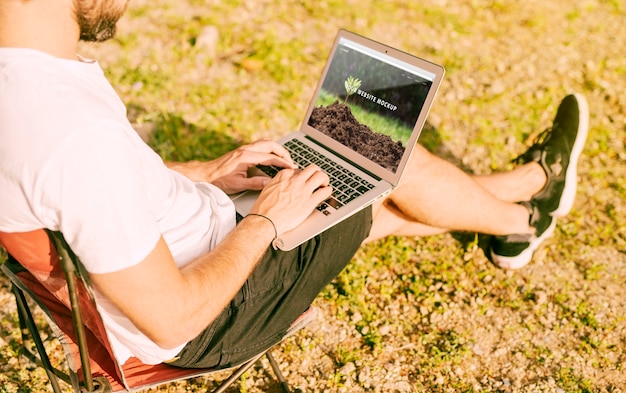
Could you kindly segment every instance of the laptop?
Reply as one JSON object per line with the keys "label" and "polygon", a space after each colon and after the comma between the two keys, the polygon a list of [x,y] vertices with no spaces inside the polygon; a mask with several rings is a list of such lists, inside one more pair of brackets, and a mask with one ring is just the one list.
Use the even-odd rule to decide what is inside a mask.
{"label": "laptop", "polygon": [[[277,249],[290,250],[389,194],[398,184],[424,124],[444,74],[443,67],[345,30],[339,30],[300,129],[277,140],[290,151],[293,161],[303,168],[314,162],[330,176],[333,196],[318,206],[301,225],[274,240],[273,245]],[[246,217],[258,197],[259,191],[247,191],[232,196],[238,215]],[[281,168],[258,167],[271,176]]]}

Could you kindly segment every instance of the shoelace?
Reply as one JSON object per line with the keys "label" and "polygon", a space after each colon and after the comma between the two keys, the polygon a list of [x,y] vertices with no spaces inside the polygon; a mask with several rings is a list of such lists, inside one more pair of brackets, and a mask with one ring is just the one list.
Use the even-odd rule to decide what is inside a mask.
{"label": "shoelace", "polygon": [[524,153],[513,159],[511,162],[515,164],[519,164],[533,160],[532,156],[535,151],[540,149],[551,139],[553,127],[549,127],[551,128],[547,128],[538,135],[533,142],[530,148]]}

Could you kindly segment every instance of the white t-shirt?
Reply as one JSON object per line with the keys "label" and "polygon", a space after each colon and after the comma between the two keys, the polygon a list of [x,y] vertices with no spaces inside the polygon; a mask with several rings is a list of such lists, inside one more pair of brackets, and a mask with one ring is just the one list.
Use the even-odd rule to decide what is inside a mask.
{"label": "white t-shirt", "polygon": [[[155,246],[160,236],[164,237],[178,266],[182,266],[211,249],[235,227],[235,211],[231,201],[222,191],[207,183],[195,183],[165,166],[161,158],[141,140],[126,118],[126,109],[96,62],[60,59],[31,49],[0,48],[0,232],[23,232],[43,228],[61,232],[90,273],[106,273],[122,270],[141,262]],[[136,356],[145,363],[154,364],[173,358],[183,346],[165,351],[145,336],[100,293],[95,294],[117,360],[122,364],[131,356]]]}

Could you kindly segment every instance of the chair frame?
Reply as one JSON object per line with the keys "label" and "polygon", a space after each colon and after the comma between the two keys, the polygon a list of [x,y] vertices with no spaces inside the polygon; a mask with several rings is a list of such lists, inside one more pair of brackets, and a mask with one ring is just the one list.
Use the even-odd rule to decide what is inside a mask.
{"label": "chair frame", "polygon": [[[49,239],[58,256],[58,260],[64,273],[69,296],[71,316],[80,362],[80,375],[68,338],[68,333],[64,331],[54,319],[44,300],[40,299],[31,287],[32,283],[25,282],[17,274],[30,273],[9,252],[7,260],[1,266],[2,270],[12,283],[12,291],[15,297],[22,340],[21,354],[45,370],[54,393],[61,393],[60,380],[72,386],[76,393],[107,393],[114,392],[108,377],[92,375],[86,328],[80,304],[77,283],[84,285],[93,302],[93,295],[87,274],[79,260],[66,243],[61,233],[46,230]],[[43,312],[54,335],[62,345],[67,365],[68,371],[59,370],[52,365],[35,322],[27,297],[31,299]],[[265,355],[283,392],[292,392],[269,349],[259,353],[239,366],[231,370],[230,375],[220,383],[213,393],[222,393]],[[122,377],[124,389],[115,391],[140,391],[170,382],[226,371],[223,369],[190,369],[181,376],[152,382],[147,385],[136,387],[127,385],[120,366],[115,362],[118,372]],[[295,333],[313,320],[317,310],[311,307],[289,329],[283,339]]]}

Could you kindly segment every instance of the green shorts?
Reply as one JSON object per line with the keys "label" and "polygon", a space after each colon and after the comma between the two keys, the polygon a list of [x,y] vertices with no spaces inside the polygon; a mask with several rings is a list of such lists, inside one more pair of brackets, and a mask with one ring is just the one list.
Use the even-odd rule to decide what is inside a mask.
{"label": "green shorts", "polygon": [[371,207],[345,220],[293,250],[285,252],[269,249],[244,285],[230,304],[203,332],[187,344],[171,364],[178,367],[197,368],[211,367],[224,368],[235,366],[279,342],[291,324],[308,308],[319,292],[339,274],[350,260],[369,233],[372,221]]}

